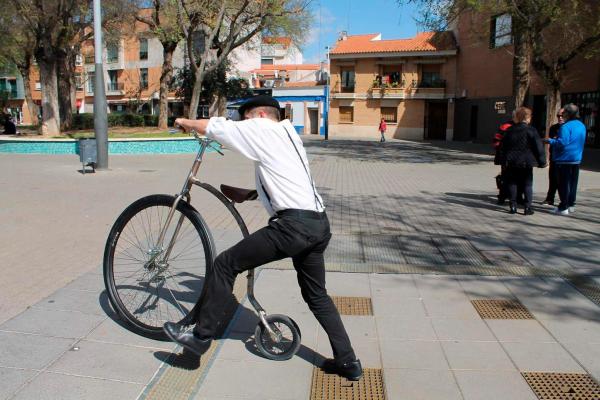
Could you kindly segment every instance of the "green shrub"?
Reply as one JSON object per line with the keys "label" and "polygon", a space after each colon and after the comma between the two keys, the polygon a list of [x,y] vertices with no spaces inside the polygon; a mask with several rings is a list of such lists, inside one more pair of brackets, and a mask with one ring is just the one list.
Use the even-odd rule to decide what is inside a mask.
{"label": "green shrub", "polygon": [[143,116],[144,122],[144,126],[158,126],[158,115],[154,115],[144,114]]}
{"label": "green shrub", "polygon": [[[111,127],[126,126],[131,127],[154,126],[158,126],[158,115],[146,115],[126,113],[109,113],[107,116],[108,122],[108,126]],[[85,129],[94,129],[94,113],[82,113],[73,115],[73,124],[72,129],[80,130]]]}
{"label": "green shrub", "polygon": [[81,113],[79,114],[73,114],[73,121],[72,128],[80,130],[85,129],[94,129],[94,117],[93,113]]}

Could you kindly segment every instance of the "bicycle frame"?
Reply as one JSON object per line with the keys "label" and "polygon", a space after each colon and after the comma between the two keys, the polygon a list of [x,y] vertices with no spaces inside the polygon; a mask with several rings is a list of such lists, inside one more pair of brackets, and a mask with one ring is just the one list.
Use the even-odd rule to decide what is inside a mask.
{"label": "bicycle frame", "polygon": [[[196,132],[192,132],[200,144],[200,148],[197,154],[180,193],[176,197],[172,207],[162,228],[158,239],[156,253],[149,262],[151,262],[162,253],[163,255],[162,247],[167,231],[175,214],[177,206],[184,198],[189,203],[191,200],[190,192],[193,185],[197,185],[206,190],[217,198],[220,202],[224,204],[236,221],[245,239],[249,235],[249,231],[243,219],[236,208],[234,202],[230,200],[218,190],[210,184],[202,182],[196,177],[206,151],[210,147],[223,155],[219,148],[213,145],[216,141],[205,137],[199,136]],[[258,302],[255,297],[253,288],[254,284],[254,269],[250,269],[247,274],[247,293],[248,299],[258,314],[260,320],[274,340],[280,340],[281,332],[274,332],[266,320],[267,313]],[[163,263],[167,261],[169,257],[178,235],[184,218],[182,214],[178,221],[172,236],[162,258]]]}

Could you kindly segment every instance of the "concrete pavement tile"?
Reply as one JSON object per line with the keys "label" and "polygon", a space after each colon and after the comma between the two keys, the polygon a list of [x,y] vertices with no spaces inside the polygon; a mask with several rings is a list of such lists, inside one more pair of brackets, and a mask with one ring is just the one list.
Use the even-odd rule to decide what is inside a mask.
{"label": "concrete pavement tile", "polygon": [[485,236],[470,236],[466,238],[476,249],[480,251],[491,250],[511,250],[503,240],[487,235]]}
{"label": "concrete pavement tile", "polygon": [[440,342],[434,341],[409,341],[387,340],[380,340],[380,348],[382,356],[383,365],[384,369],[393,368],[423,369],[438,370],[448,370],[449,366],[444,355]]}
{"label": "concrete pavement tile", "polygon": [[565,346],[570,353],[574,356],[597,381],[600,381],[600,344],[580,343],[566,343]]}
{"label": "concrete pavement tile", "polygon": [[69,290],[75,290],[90,291],[95,292],[99,294],[105,289],[103,277],[102,275],[95,272],[91,272],[83,275],[74,280],[65,286],[64,289]]}
{"label": "concrete pavement tile", "polygon": [[537,320],[495,320],[491,319],[486,321],[491,330],[500,342],[557,342],[543,327]]}
{"label": "concrete pavement tile", "polygon": [[365,297],[372,297],[369,278],[369,274],[357,273],[348,273],[328,272],[326,275],[326,285],[329,296],[342,296]]}
{"label": "concrete pavement tile", "polygon": [[31,399],[42,400],[80,400],[135,399],[140,393],[144,385],[122,382],[68,375],[49,373],[43,373],[37,377],[14,397],[15,400],[27,400]]}
{"label": "concrete pavement tile", "polygon": [[431,319],[435,331],[439,340],[481,341],[497,341],[486,325],[484,321],[475,319],[470,320],[466,319],[436,318]]}
{"label": "concrete pavement tile", "polygon": [[522,400],[537,400],[537,398],[519,372],[495,371],[454,371],[455,376],[465,400],[482,400],[499,399]]}
{"label": "concrete pavement tile", "polygon": [[516,369],[500,345],[496,342],[462,342],[450,341],[448,342],[440,342],[443,348],[452,369],[496,370],[511,371]]}
{"label": "concrete pavement tile", "polygon": [[502,281],[499,281],[497,277],[490,277],[470,276],[468,277],[462,276],[458,278],[459,280],[460,284],[469,298],[473,300],[480,299],[514,299],[514,297],[506,287]]}
{"label": "concrete pavement tile", "polygon": [[432,400],[457,400],[462,399],[460,391],[450,371],[410,370],[412,369],[384,369],[384,380],[388,399]]}
{"label": "concrete pavement tile", "polygon": [[32,306],[38,308],[51,310],[75,311],[87,314],[102,315],[106,315],[100,304],[100,294],[95,292],[64,290],[60,289],[52,295]]}
{"label": "concrete pavement tile", "polygon": [[547,328],[550,332],[559,342],[564,343],[572,342],[579,343],[593,343],[600,344],[600,322],[594,321],[571,321],[549,320],[543,320],[539,322]]}
{"label": "concrete pavement tile", "polygon": [[377,331],[380,339],[412,340],[434,341],[438,339],[432,325],[431,319],[427,318],[409,319],[402,317],[396,317],[387,316],[383,317],[376,317]]}
{"label": "concrete pavement tile", "polygon": [[417,298],[410,298],[393,295],[382,296],[378,295],[372,298],[372,304],[375,317],[376,316],[381,316],[400,317],[414,319],[419,319],[426,318],[426,312],[422,300]]}
{"label": "concrete pavement tile", "polygon": [[158,351],[151,349],[87,341],[83,340],[77,343],[79,351],[70,351],[49,367],[48,371],[70,374],[75,374],[104,379],[113,379],[142,384],[146,384],[152,377],[161,364],[171,353],[167,351]]}
{"label": "concrete pavement tile", "polygon": [[70,312],[69,311],[46,310],[35,308],[30,308],[18,316],[0,325],[0,330],[40,334],[48,336],[71,338],[80,338],[86,336],[93,329],[101,323],[107,317],[96,315]]}
{"label": "concrete pavement tile", "polygon": [[38,371],[24,369],[4,368],[0,367],[0,382],[3,382],[0,386],[0,399],[7,399],[18,389],[26,382],[37,374],[38,374]]}
{"label": "concrete pavement tile", "polygon": [[507,342],[502,344],[505,350],[521,372],[532,372],[539,371],[548,372],[581,373],[585,371],[575,361],[558,343],[530,343]]}
{"label": "concrete pavement tile", "polygon": [[385,297],[389,296],[394,297],[402,297],[419,298],[420,296],[416,286],[412,275],[384,274],[371,274],[369,275],[372,297]]}
{"label": "concrete pavement tile", "polygon": [[456,299],[439,299],[441,298],[433,299],[423,298],[423,302],[428,316],[432,318],[443,318],[466,319],[480,319],[479,315],[466,296],[465,298],[460,300]]}
{"label": "concrete pavement tile", "polygon": [[217,359],[211,367],[196,397],[211,399],[221,397],[235,399],[259,400],[268,399],[291,400],[306,400],[309,396],[313,365],[306,363],[299,363],[294,360],[267,363],[240,361],[221,360]]}
{"label": "concrete pavement tile", "polygon": [[95,328],[85,339],[90,341],[114,344],[126,345],[144,347],[158,349],[172,350],[176,347],[172,342],[160,341],[143,337],[127,329],[112,319],[107,317],[105,321]]}
{"label": "concrete pavement tile", "polygon": [[11,367],[34,369],[42,369],[57,358],[71,347],[74,342],[72,339],[58,338],[27,334],[0,332],[0,366]]}
{"label": "concrete pavement tile", "polygon": [[466,299],[466,295],[462,287],[458,281],[454,276],[444,275],[417,275],[415,278],[415,283],[420,295],[424,299],[439,299],[443,298],[446,299],[459,300]]}
{"label": "concrete pavement tile", "polygon": [[[345,328],[349,336],[352,341],[359,340],[377,340],[377,330],[374,316],[352,316],[342,315],[341,317]],[[320,332],[325,336],[325,332],[319,327]]]}

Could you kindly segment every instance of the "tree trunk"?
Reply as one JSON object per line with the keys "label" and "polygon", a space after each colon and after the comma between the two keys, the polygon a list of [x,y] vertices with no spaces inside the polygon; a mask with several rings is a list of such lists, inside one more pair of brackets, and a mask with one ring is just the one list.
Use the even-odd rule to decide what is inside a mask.
{"label": "tree trunk", "polygon": [[218,93],[213,95],[209,109],[209,117],[218,116],[225,116],[226,110],[226,98]]}
{"label": "tree trunk", "polygon": [[40,75],[42,98],[42,122],[41,129],[42,135],[56,135],[60,134],[60,119],[58,95],[57,68],[56,61],[49,59],[47,60],[40,60],[38,63],[40,71]]}
{"label": "tree trunk", "polygon": [[37,126],[39,123],[38,115],[39,113],[39,107],[34,102],[33,97],[32,99],[30,76],[29,77],[30,68],[19,69],[23,79],[24,89],[24,94],[29,112],[31,117],[31,125]]}
{"label": "tree trunk", "polygon": [[61,126],[61,131],[65,131],[71,128],[73,119],[72,115],[75,102],[73,98],[74,91],[73,78],[73,69],[75,67],[71,65],[68,55],[61,55],[57,59],[56,66],[57,64],[58,94]]}
{"label": "tree trunk", "polygon": [[529,35],[522,29],[515,29],[514,42],[513,73],[513,87],[514,109],[515,109],[524,105],[526,96],[530,85],[530,72],[531,50],[529,39]]}
{"label": "tree trunk", "polygon": [[197,119],[197,111],[199,104],[204,76],[205,75],[203,69],[199,68],[198,69],[195,75],[195,79],[193,87],[188,118],[191,119]]}
{"label": "tree trunk", "polygon": [[163,52],[164,60],[163,62],[160,80],[159,99],[159,112],[158,127],[161,129],[168,129],[168,103],[169,85],[171,81],[173,73],[173,69],[172,62],[173,54],[176,48],[176,45],[163,44]]}

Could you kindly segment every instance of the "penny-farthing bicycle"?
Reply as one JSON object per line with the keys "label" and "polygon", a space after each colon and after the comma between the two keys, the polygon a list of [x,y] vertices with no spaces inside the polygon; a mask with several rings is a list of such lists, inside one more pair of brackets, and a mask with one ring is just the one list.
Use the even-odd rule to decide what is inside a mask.
{"label": "penny-farthing bicycle", "polygon": [[[161,340],[168,340],[161,327],[168,321],[190,324],[192,307],[200,296],[205,276],[212,270],[215,248],[209,228],[200,214],[190,203],[192,185],[200,186],[222,202],[235,219],[244,238],[250,234],[245,223],[234,204],[258,198],[256,191],[221,185],[219,190],[207,183],[202,182],[196,177],[207,149],[211,148],[223,155],[217,143],[212,140],[194,133],[200,144],[200,148],[180,193],[176,195],[156,194],[144,197],[134,202],[124,210],[113,225],[106,243],[103,262],[104,280],[110,303],[116,312],[132,331],[144,336]],[[247,297],[261,319],[255,330],[255,342],[260,353],[271,360],[285,360],[290,358],[299,350],[301,337],[299,327],[290,317],[278,314],[268,315],[254,296],[254,269],[247,273]]]}

